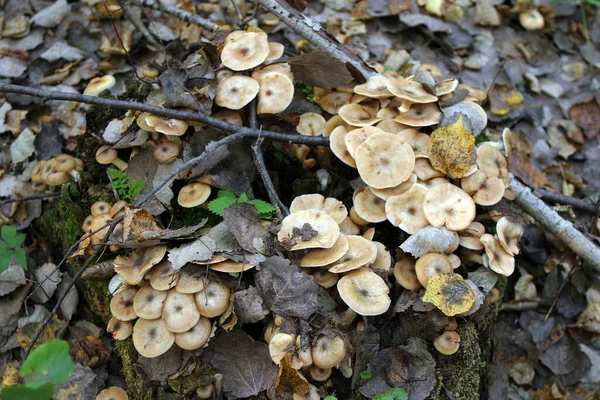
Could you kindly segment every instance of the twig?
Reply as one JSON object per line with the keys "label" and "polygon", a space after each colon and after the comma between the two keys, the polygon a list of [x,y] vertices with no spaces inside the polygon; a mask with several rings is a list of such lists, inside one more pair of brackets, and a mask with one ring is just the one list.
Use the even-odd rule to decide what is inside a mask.
{"label": "twig", "polygon": [[210,31],[214,31],[218,29],[219,26],[210,21],[199,16],[173,6],[166,5],[161,3],[160,0],[136,0],[139,4],[170,14],[182,20],[199,26]]}
{"label": "twig", "polygon": [[[578,266],[569,271],[567,275],[561,284],[551,305],[548,311],[545,316],[545,321],[549,318],[552,312],[556,306],[563,291],[569,281],[570,281],[571,277],[574,273],[574,272],[578,270]],[[566,256],[562,258],[564,259]]]}
{"label": "twig", "polygon": [[357,55],[333,38],[315,21],[305,16],[284,2],[280,2],[276,0],[257,0],[262,6],[274,14],[292,30],[310,42],[315,48],[328,54],[345,64],[349,64],[361,74],[366,79],[377,75],[376,71]]}
{"label": "twig", "polygon": [[514,302],[501,304],[499,308],[499,312],[506,311],[518,311],[535,310],[540,304],[540,300],[533,300],[535,301]]}
{"label": "twig", "polygon": [[60,195],[60,192],[50,192],[52,193],[47,193],[43,194],[27,196],[28,197],[16,198],[8,199],[0,201],[0,206],[7,204],[19,202],[26,202],[32,200],[43,199],[48,198],[55,197]]}
{"label": "twig", "polygon": [[528,188],[517,180],[513,178],[510,186],[516,196],[515,201],[521,208],[539,222],[542,226],[561,240],[576,254],[598,271],[600,271],[600,249],[583,234],[576,229],[571,223],[565,220],[555,211],[549,207]]}
{"label": "twig", "polygon": [[329,138],[325,137],[313,137],[295,134],[287,134],[278,132],[262,130],[262,131],[225,122],[199,112],[189,112],[159,107],[137,102],[118,100],[57,91],[52,91],[11,84],[0,80],[0,92],[17,93],[41,98],[45,101],[54,100],[76,101],[83,103],[112,107],[127,110],[133,110],[145,112],[164,117],[205,123],[229,133],[243,133],[250,137],[256,137],[260,136],[270,140],[301,144],[326,146],[329,142]]}
{"label": "twig", "polygon": [[161,47],[161,45],[144,24],[142,20],[133,12],[131,4],[127,5],[126,3],[122,2],[122,8],[125,15],[146,40],[151,47],[151,50],[158,51]]}
{"label": "twig", "polygon": [[592,213],[596,213],[596,207],[592,204],[580,199],[569,196],[562,195],[562,194],[543,189],[538,189],[536,188],[534,192],[540,195],[543,200],[549,202],[569,205],[577,209],[587,212]]}

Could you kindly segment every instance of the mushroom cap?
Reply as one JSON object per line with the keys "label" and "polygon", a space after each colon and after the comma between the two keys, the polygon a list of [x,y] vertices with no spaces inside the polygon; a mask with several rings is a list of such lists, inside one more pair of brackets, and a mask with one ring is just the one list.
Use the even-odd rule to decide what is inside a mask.
{"label": "mushroom cap", "polygon": [[119,156],[117,150],[108,145],[102,145],[96,152],[96,161],[103,165],[110,164]]}
{"label": "mushroom cap", "polygon": [[294,86],[292,80],[287,76],[281,73],[276,72],[272,72],[263,76],[259,82],[259,88],[257,108],[257,114],[275,114],[284,111],[292,101],[294,93]]}
{"label": "mushroom cap", "polygon": [[523,234],[523,229],[521,225],[517,223],[510,221],[507,217],[503,217],[499,219],[496,225],[496,230],[500,244],[505,249],[508,254],[513,255],[518,255],[520,251],[518,245],[520,239]]}
{"label": "mushroom cap", "polygon": [[372,242],[362,237],[363,236],[348,235],[347,237],[349,248],[347,252],[338,260],[328,267],[330,273],[339,273],[351,271],[371,263],[376,259],[377,253],[377,248]]}
{"label": "mushroom cap", "polygon": [[[396,122],[392,120],[399,114],[398,108],[394,107],[388,105],[388,106],[383,107],[377,112],[377,116],[383,119],[377,124],[381,124],[384,121],[391,121]],[[398,133],[396,132],[389,132],[392,133]]]}
{"label": "mushroom cap", "polygon": [[324,132],[323,136],[328,137],[330,136],[334,129],[340,126],[347,128],[351,127],[338,115],[334,115],[328,120],[327,121],[324,128]]}
{"label": "mushroom cap", "polygon": [[344,126],[338,126],[331,132],[330,139],[330,148],[336,157],[346,164],[354,168],[358,167],[357,166],[355,160],[349,152],[345,143],[345,138],[348,132],[347,128]]}
{"label": "mushroom cap", "polygon": [[212,332],[212,323],[207,317],[202,316],[194,326],[188,331],[179,333],[175,333],[175,343],[181,348],[185,350],[196,350],[202,348],[208,341]]}
{"label": "mushroom cap", "polygon": [[373,270],[386,272],[390,270],[392,260],[391,255],[387,250],[384,244],[376,241],[371,242],[376,246],[377,251],[375,260],[368,266]]}
{"label": "mushroom cap", "polygon": [[302,258],[300,264],[301,267],[321,267],[336,262],[345,255],[349,248],[349,242],[345,235],[340,233],[337,240],[331,248],[323,249],[313,249],[306,253]]}
{"label": "mushroom cap", "polygon": [[268,42],[269,49],[269,53],[266,58],[264,62],[273,61],[279,59],[284,53],[285,47],[283,44],[275,42]]}
{"label": "mushroom cap", "polygon": [[381,118],[377,116],[377,110],[373,110],[372,108],[366,107],[360,104],[346,104],[338,109],[338,115],[347,123],[354,126],[361,127],[375,124],[381,120]]}
{"label": "mushroom cap", "polygon": [[448,260],[449,260],[451,264],[453,269],[456,269],[460,267],[462,263],[460,258],[458,255],[454,254],[448,254]]}
{"label": "mushroom cap", "polygon": [[387,202],[376,196],[369,187],[367,187],[355,196],[353,201],[355,210],[360,217],[366,221],[373,223],[383,222],[387,219],[385,207]]}
{"label": "mushroom cap", "polygon": [[484,172],[488,178],[491,177],[495,177],[504,178],[508,176],[508,168],[506,159],[499,150],[490,144],[484,143],[477,148],[476,157],[476,162],[480,170]]}
{"label": "mushroom cap", "polygon": [[197,387],[195,392],[197,397],[201,399],[212,399],[212,398],[214,391],[214,385],[212,384],[208,384],[210,385],[205,385]]}
{"label": "mushroom cap", "polygon": [[458,82],[459,83],[457,79],[447,79],[437,83],[436,84],[434,89],[437,96],[442,96],[454,92],[458,86]]}
{"label": "mushroom cap", "polygon": [[259,70],[255,69],[252,73],[252,78],[259,82],[262,77],[270,73],[275,72],[285,75],[292,81],[295,79],[291,71],[289,64],[285,63],[278,63],[276,64],[267,65]]}
{"label": "mushroom cap", "polygon": [[327,271],[321,270],[317,270],[312,276],[314,282],[326,289],[333,287],[337,283],[339,279],[337,274],[334,274]]}
{"label": "mushroom cap", "polygon": [[155,131],[171,136],[180,136],[184,134],[187,130],[189,124],[185,121],[169,118],[169,119],[161,117],[154,115],[147,115],[145,118],[146,123]]}
{"label": "mushroom cap", "polygon": [[96,398],[96,400],[128,400],[128,396],[125,390],[121,388],[116,386],[112,386],[101,391]]}
{"label": "mushroom cap", "polygon": [[315,343],[311,347],[311,353],[314,366],[324,369],[331,368],[340,363],[345,357],[347,349],[344,339],[339,335],[332,338],[325,336],[319,337]]}
{"label": "mushroom cap", "polygon": [[461,187],[466,193],[471,195],[476,193],[484,184],[487,178],[485,173],[481,170],[477,169],[476,171],[468,176],[461,177]]}
{"label": "mushroom cap", "polygon": [[422,184],[413,184],[410,188],[402,193],[388,197],[385,203],[385,210],[387,218],[391,224],[398,227],[407,233],[412,234],[425,227],[429,224],[424,212],[423,204],[428,191]]}
{"label": "mushroom cap", "polygon": [[394,119],[383,119],[382,121],[378,122],[375,126],[379,128],[388,133],[392,133],[395,134],[399,133],[404,130],[410,128],[409,126],[400,123],[395,121]]}
{"label": "mushroom cap", "polygon": [[274,334],[269,342],[269,352],[271,358],[275,364],[280,365],[282,359],[289,354],[293,353],[295,349],[295,336],[292,334],[279,332]]}
{"label": "mushroom cap", "polygon": [[175,290],[170,290],[164,303],[161,316],[168,330],[175,333],[185,332],[189,330],[197,323],[200,318],[200,314],[195,304],[193,294],[181,293]]}
{"label": "mushroom cap", "polygon": [[[332,371],[332,368],[325,368],[327,369],[320,368],[315,365],[311,365],[309,371],[311,379],[317,382],[323,382],[327,380],[328,380],[331,375]],[[296,400],[296,397],[294,397],[294,400]]]}
{"label": "mushroom cap", "polygon": [[417,182],[417,178],[416,174],[412,173],[409,178],[409,179],[402,183],[396,186],[389,188],[382,189],[378,189],[370,187],[370,188],[374,195],[386,201],[389,197],[403,193],[409,189]]}
{"label": "mushroom cap", "polygon": [[319,104],[323,110],[330,114],[334,115],[338,114],[340,108],[345,105],[350,103],[352,98],[352,94],[338,91],[339,92],[331,92],[324,96]]}
{"label": "mushroom cap", "polygon": [[376,133],[385,133],[384,131],[378,128],[370,126],[366,126],[364,127],[351,130],[345,135],[344,140],[347,150],[353,158],[357,147],[359,146],[371,136]]}
{"label": "mushroom cap", "polygon": [[171,262],[167,258],[153,267],[150,273],[150,284],[155,290],[164,291],[169,290],[173,288],[177,285],[181,271],[173,269]]}
{"label": "mushroom cap", "polygon": [[416,264],[416,260],[412,257],[407,256],[398,260],[394,265],[393,273],[396,280],[402,287],[408,290],[414,290],[418,289],[422,286],[417,277],[415,268]]}
{"label": "mushroom cap", "polygon": [[429,72],[430,75],[434,78],[439,78],[442,76],[442,72],[440,68],[434,64],[427,63],[423,63],[417,67],[416,72],[423,71]]}
{"label": "mushroom cap", "polygon": [[269,43],[265,35],[260,33],[255,32],[237,31],[241,33],[232,32],[227,38],[221,54],[221,60],[224,65],[231,70],[238,71],[248,70],[257,66],[264,62],[270,53]]}
{"label": "mushroom cap", "polygon": [[378,99],[382,99],[387,98],[392,96],[392,93],[388,89],[388,79],[383,76],[375,76],[368,79],[366,83],[358,85],[354,87],[354,92],[371,98]]}
{"label": "mushroom cap", "polygon": [[429,159],[425,158],[419,158],[415,160],[415,165],[414,172],[417,176],[419,180],[423,181],[427,181],[435,178],[444,177],[443,173],[433,168],[431,164]]}
{"label": "mushroom cap", "polygon": [[350,217],[346,217],[339,225],[340,229],[340,232],[345,235],[359,235],[360,233],[360,226],[355,223]]}
{"label": "mushroom cap", "polygon": [[166,253],[166,245],[158,245],[134,251],[128,256],[119,256],[114,260],[115,272],[123,277],[125,282],[131,285],[136,285],[140,283],[147,271],[160,262]]}
{"label": "mushroom cap", "polygon": [[170,349],[175,340],[174,334],[168,330],[166,325],[162,318],[151,320],[141,318],[136,321],[133,330],[133,344],[137,351],[143,356],[149,358],[153,358],[162,355]]}
{"label": "mushroom cap", "polygon": [[238,111],[226,109],[224,109],[217,112],[212,116],[215,118],[221,120],[225,122],[237,125],[243,125],[243,119],[241,115]]}
{"label": "mushroom cap", "polygon": [[458,350],[460,346],[460,338],[459,334],[454,331],[444,331],[441,336],[437,336],[434,340],[434,347],[442,354],[446,355],[450,355],[455,354]]}
{"label": "mushroom cap", "polygon": [[190,208],[198,206],[202,204],[210,197],[211,191],[211,186],[203,183],[197,182],[193,182],[181,188],[181,189],[178,195],[178,204],[185,208]]}
{"label": "mushroom cap", "polygon": [[247,262],[238,262],[230,260],[226,260],[221,262],[209,265],[210,269],[220,272],[231,273],[238,273],[246,271],[255,268],[255,265],[251,264]]}
{"label": "mushroom cap", "polygon": [[196,293],[203,290],[206,286],[207,282],[207,271],[205,267],[198,265],[191,265],[184,268],[179,276],[179,280],[175,288],[176,291],[181,293],[190,294]]}
{"label": "mushroom cap", "polygon": [[209,318],[213,318],[219,316],[225,312],[229,306],[231,292],[228,287],[218,282],[211,281],[203,291],[199,292],[194,296],[197,307],[201,315]]}
{"label": "mushroom cap", "polygon": [[439,124],[441,120],[441,111],[436,103],[429,103],[425,104],[413,104],[409,110],[397,116],[394,120],[397,122],[414,127],[424,127]]}
{"label": "mushroom cap", "polygon": [[180,152],[179,146],[175,142],[166,141],[158,144],[155,148],[153,154],[156,160],[162,163],[168,163],[172,162],[179,156]]}
{"label": "mushroom cap", "polygon": [[362,235],[362,237],[368,240],[372,241],[374,237],[375,233],[375,229],[372,227],[370,228],[368,228]]}
{"label": "mushroom cap", "polygon": [[301,114],[299,123],[296,128],[296,131],[302,135],[307,136],[323,136],[325,127],[326,121],[323,116],[319,114],[311,112]]}
{"label": "mushroom cap", "polygon": [[110,214],[111,206],[108,202],[102,201],[97,201],[90,206],[91,215],[92,217],[96,217],[100,215],[106,214]]}
{"label": "mushroom cap", "polygon": [[473,195],[473,199],[476,204],[484,206],[490,206],[496,204],[503,198],[505,191],[504,182],[497,177],[488,177],[477,192]]}
{"label": "mushroom cap", "polygon": [[420,132],[414,128],[409,128],[401,131],[397,133],[398,137],[405,141],[412,148],[416,158],[428,158],[428,149],[430,137],[429,135]]}
{"label": "mushroom cap", "polygon": [[254,79],[250,77],[242,75],[233,75],[218,82],[216,90],[215,101],[216,104],[222,107],[233,110],[239,110],[251,102],[255,98],[259,91],[259,83]]}
{"label": "mushroom cap", "polygon": [[544,28],[545,22],[543,15],[536,9],[533,9],[519,14],[519,21],[522,27],[529,31],[536,30],[540,30]]}
{"label": "mushroom cap", "polygon": [[75,158],[69,155],[65,154],[60,154],[51,160],[51,165],[56,171],[66,173],[74,169],[75,169],[76,165]]}
{"label": "mushroom cap", "polygon": [[83,94],[91,96],[98,96],[102,92],[111,88],[116,84],[116,79],[111,75],[104,75],[104,76],[91,79],[84,90]]}
{"label": "mushroom cap", "polygon": [[287,242],[292,244],[291,250],[297,250],[309,248],[329,248],[333,246],[337,240],[339,235],[339,227],[334,219],[329,216],[326,212],[313,209],[309,209],[293,213],[284,218],[282,222],[278,237],[279,242]]}
{"label": "mushroom cap", "polygon": [[122,321],[129,321],[137,318],[134,308],[134,298],[137,292],[137,288],[131,288],[120,291],[113,296],[110,302],[110,310],[112,315],[116,318]]}
{"label": "mushroom cap", "polygon": [[359,216],[358,215],[355,210],[355,209],[354,205],[350,210],[349,212],[349,216],[354,223],[360,226],[365,226],[369,224],[369,223],[370,222],[366,221]]}
{"label": "mushroom cap", "polygon": [[388,294],[389,289],[384,280],[371,270],[367,268],[363,268],[351,272],[342,277],[337,284],[337,288],[341,298],[352,310],[361,315],[369,316],[382,314],[386,312],[391,304],[391,300]]}
{"label": "mushroom cap", "polygon": [[124,321],[120,320],[113,316],[109,321],[107,325],[107,332],[112,334],[113,338],[116,340],[124,340],[128,338],[132,333],[133,329],[133,325],[131,321]]}
{"label": "mushroom cap", "polygon": [[413,149],[401,139],[395,135],[387,133],[377,133],[372,135],[356,149],[355,154],[356,165],[360,175],[364,182],[370,186],[379,189],[390,188],[398,185],[407,180],[410,176],[414,168],[415,159]]}
{"label": "mushroom cap", "polygon": [[430,278],[440,273],[449,273],[453,272],[453,268],[447,256],[448,255],[437,253],[427,253],[421,257],[416,261],[415,268],[417,278],[423,287],[427,287]]}
{"label": "mushroom cap", "polygon": [[128,202],[125,200],[120,200],[111,205],[109,211],[109,216],[114,217],[127,206]]}
{"label": "mushroom cap", "polygon": [[422,84],[408,79],[397,80],[389,79],[387,81],[387,88],[393,95],[404,100],[407,100],[413,103],[424,104],[437,102],[438,98],[425,90]]}
{"label": "mushroom cap", "polygon": [[485,234],[481,236],[480,240],[483,244],[485,248],[485,252],[488,258],[490,269],[497,273],[505,276],[509,276],[514,272],[515,264],[514,256],[510,255],[503,247],[498,239],[489,234]]}
{"label": "mushroom cap", "polygon": [[160,318],[162,311],[168,292],[166,291],[159,291],[154,289],[150,286],[145,286],[137,291],[135,296],[133,305],[135,312],[139,317],[147,319],[153,319]]}
{"label": "mushroom cap", "polygon": [[310,209],[324,211],[338,224],[342,222],[347,217],[348,212],[344,204],[340,201],[334,198],[329,197],[327,198],[320,194],[308,194],[295,197],[290,206],[290,212],[295,213],[304,210],[308,210]]}
{"label": "mushroom cap", "polygon": [[445,225],[449,230],[458,231],[466,229],[473,221],[475,217],[476,206],[472,198],[465,192],[461,189],[449,183],[442,183],[428,189],[423,204],[424,215],[432,226],[439,228]]}

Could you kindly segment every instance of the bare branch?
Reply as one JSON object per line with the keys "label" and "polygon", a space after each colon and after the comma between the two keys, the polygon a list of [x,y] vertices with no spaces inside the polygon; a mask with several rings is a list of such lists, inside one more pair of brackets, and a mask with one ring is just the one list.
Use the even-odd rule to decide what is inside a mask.
{"label": "bare branch", "polygon": [[44,199],[59,196],[61,192],[50,192],[52,193],[47,193],[18,198],[5,199],[5,200],[0,201],[0,206],[2,206],[6,204],[22,202],[26,202],[32,200]]}
{"label": "bare branch", "polygon": [[199,16],[173,6],[166,5],[161,3],[160,0],[135,0],[140,4],[154,9],[159,10],[172,15],[182,20],[199,26],[210,31],[214,31],[218,29],[219,26],[210,21]]}
{"label": "bare branch", "polygon": [[107,106],[127,110],[133,110],[145,112],[164,117],[205,123],[229,133],[243,133],[249,137],[256,137],[260,136],[270,140],[311,145],[328,145],[330,139],[326,137],[313,137],[296,134],[288,134],[271,131],[262,130],[262,131],[225,122],[202,113],[198,112],[190,112],[171,109],[135,102],[104,98],[79,94],[45,90],[18,85],[10,84],[0,80],[0,92],[17,93],[41,98],[45,101],[56,100],[73,101],[96,105]]}
{"label": "bare branch", "polygon": [[543,189],[536,188],[534,193],[539,194],[544,201],[549,202],[569,205],[577,209],[587,212],[592,213],[596,213],[596,206],[581,199],[575,198],[570,196],[566,196],[558,193]]}

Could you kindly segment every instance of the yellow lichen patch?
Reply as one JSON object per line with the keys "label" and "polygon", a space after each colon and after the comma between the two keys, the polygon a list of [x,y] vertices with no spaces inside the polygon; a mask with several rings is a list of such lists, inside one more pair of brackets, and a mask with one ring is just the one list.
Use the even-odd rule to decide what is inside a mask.
{"label": "yellow lichen patch", "polygon": [[299,396],[305,396],[309,391],[310,385],[303,375],[293,368],[292,365],[289,354],[283,357],[280,364],[279,375],[276,382],[276,392],[285,392],[292,393]]}
{"label": "yellow lichen patch", "polygon": [[489,96],[490,106],[490,110],[494,115],[505,116],[520,105],[522,104],[523,100],[522,94],[508,85],[495,84],[490,91]]}
{"label": "yellow lichen patch", "polygon": [[425,295],[423,296],[422,300],[432,303],[446,315],[451,316],[468,312],[473,306],[475,302],[475,296],[468,284],[463,279],[460,275],[453,273],[441,273],[433,276],[429,279]]}
{"label": "yellow lichen patch", "polygon": [[431,135],[428,146],[428,154],[432,167],[445,174],[448,174],[455,178],[461,178],[469,169],[471,165],[474,151],[475,138],[465,127],[462,112],[456,122],[450,125],[436,129]]}

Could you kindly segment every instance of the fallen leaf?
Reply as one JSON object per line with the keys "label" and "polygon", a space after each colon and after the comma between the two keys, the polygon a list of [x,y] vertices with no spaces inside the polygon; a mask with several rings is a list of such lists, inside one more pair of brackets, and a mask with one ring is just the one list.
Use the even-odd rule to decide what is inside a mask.
{"label": "fallen leaf", "polygon": [[545,186],[547,182],[547,178],[545,174],[540,171],[532,165],[531,156],[531,148],[529,143],[524,135],[516,131],[512,131],[512,135],[510,137],[510,145],[511,151],[507,161],[508,161],[509,172],[513,173],[517,177],[521,179],[527,185],[540,188]]}
{"label": "fallen leaf", "polygon": [[460,275],[453,273],[442,273],[434,276],[429,280],[425,294],[421,300],[432,303],[446,315],[451,316],[468,312],[475,303],[475,296],[469,286]]}
{"label": "fallen leaf", "polygon": [[413,234],[400,245],[400,247],[404,252],[408,253],[417,258],[427,253],[442,253],[451,247],[454,242],[454,234],[444,227],[438,228],[429,226],[421,229]]}
{"label": "fallen leaf", "polygon": [[90,399],[96,397],[99,391],[98,384],[99,380],[93,370],[89,367],[78,364],[77,363],[70,377],[68,382],[57,386],[53,397],[57,399]]}
{"label": "fallen leaf", "polygon": [[241,324],[250,323],[255,323],[265,318],[265,310],[263,306],[264,301],[254,286],[251,286],[247,289],[235,292],[234,296],[236,313]]}
{"label": "fallen leaf", "polygon": [[249,203],[237,203],[225,209],[223,213],[223,218],[229,229],[243,249],[251,253],[269,254],[273,254],[273,236],[262,223],[255,206]]}
{"label": "fallen leaf", "polygon": [[432,133],[429,141],[428,150],[429,159],[433,168],[454,178],[462,178],[471,166],[474,152],[475,138],[465,127],[463,114],[461,112],[455,122],[443,127],[439,127]]}
{"label": "fallen leaf", "polygon": [[157,357],[152,358],[148,358],[138,355],[138,361],[139,365],[146,375],[149,380],[160,381],[164,381],[177,372],[183,367],[184,363],[182,356],[182,349],[175,345],[174,345],[165,353]]}
{"label": "fallen leaf", "polygon": [[94,368],[108,362],[111,356],[111,352],[102,341],[99,337],[88,336],[82,338],[70,340],[69,343],[69,353],[73,359],[73,361],[87,367]]}
{"label": "fallen leaf", "polygon": [[35,136],[29,128],[25,128],[19,135],[16,140],[12,143],[10,147],[11,159],[12,163],[15,164],[24,161],[32,155],[34,154],[35,150],[34,146]]}
{"label": "fallen leaf", "polygon": [[315,86],[326,89],[338,87],[345,85],[352,81],[353,77],[344,64],[329,54],[321,51],[315,51],[308,53],[293,57],[287,60],[296,81],[302,82],[304,85]]}
{"label": "fallen leaf", "polygon": [[53,295],[62,279],[62,272],[57,269],[55,264],[51,263],[46,263],[34,270],[34,274],[36,281],[35,292],[31,295],[32,300],[41,304],[46,303]]}
{"label": "fallen leaf", "polygon": [[168,259],[172,264],[172,268],[176,270],[180,269],[189,262],[201,260],[207,260],[211,258],[216,248],[215,241],[205,236],[204,236],[194,241],[172,249],[168,251]]}
{"label": "fallen leaf", "polygon": [[591,100],[585,103],[578,103],[572,106],[569,111],[569,114],[571,118],[578,126],[582,128],[587,138],[592,139],[596,137],[600,132],[600,105],[595,100]]}
{"label": "fallen leaf", "polygon": [[310,388],[310,385],[304,376],[298,371],[291,366],[290,355],[286,354],[281,360],[279,368],[279,372],[275,386],[275,390],[278,392],[287,392],[292,393],[296,396],[305,396],[308,392]]}
{"label": "fallen leaf", "polygon": [[523,97],[520,92],[508,85],[496,84],[491,89],[488,95],[488,99],[490,103],[490,111],[494,114],[500,116],[505,116],[518,107],[523,103]]}

